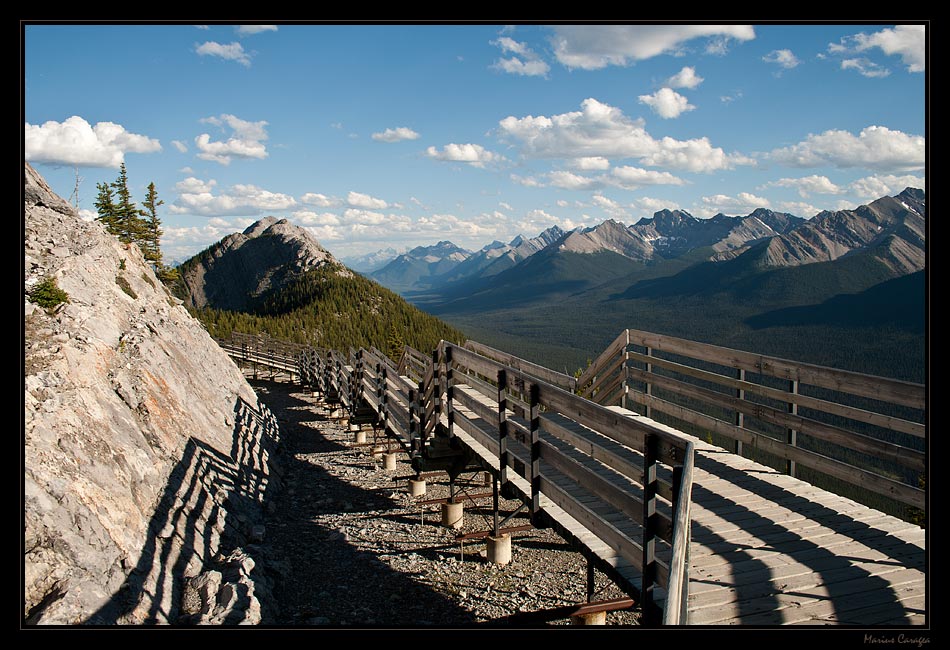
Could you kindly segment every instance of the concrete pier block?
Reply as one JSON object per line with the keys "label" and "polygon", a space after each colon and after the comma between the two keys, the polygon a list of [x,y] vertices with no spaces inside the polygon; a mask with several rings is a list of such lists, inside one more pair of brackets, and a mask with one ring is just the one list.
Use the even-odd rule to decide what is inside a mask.
{"label": "concrete pier block", "polygon": [[442,504],[442,525],[446,527],[456,529],[461,528],[463,521],[463,504],[459,502],[457,503],[446,503]]}
{"label": "concrete pier block", "polygon": [[599,625],[606,625],[606,611],[599,611],[581,615],[572,616],[571,621],[572,625],[582,626]]}
{"label": "concrete pier block", "polygon": [[378,459],[382,458],[384,451],[384,447],[379,445],[372,447],[371,453],[373,458]]}
{"label": "concrete pier block", "polygon": [[366,432],[360,431],[356,431],[354,435],[354,443],[359,444],[366,444]]}
{"label": "concrete pier block", "polygon": [[511,542],[511,536],[506,533],[498,537],[489,536],[487,539],[487,549],[486,556],[488,561],[492,563],[504,566],[510,563],[512,557]]}
{"label": "concrete pier block", "polygon": [[383,470],[395,470],[397,458],[396,457],[396,453],[384,453],[383,456]]}
{"label": "concrete pier block", "polygon": [[426,481],[423,479],[415,480],[410,478],[408,488],[409,494],[414,497],[424,496],[426,493]]}

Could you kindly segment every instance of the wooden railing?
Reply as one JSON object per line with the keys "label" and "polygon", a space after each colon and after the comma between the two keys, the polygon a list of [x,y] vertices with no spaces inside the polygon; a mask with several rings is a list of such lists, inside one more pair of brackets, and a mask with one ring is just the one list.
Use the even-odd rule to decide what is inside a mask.
{"label": "wooden railing", "polygon": [[[654,606],[654,587],[662,587],[667,593],[662,620],[667,623],[685,623],[688,582],[689,511],[694,447],[688,439],[666,428],[635,419],[580,397],[529,372],[533,365],[517,360],[522,369],[513,366],[514,358],[504,354],[504,362],[478,354],[486,347],[469,345],[463,348],[443,341],[438,354],[446,381],[444,408],[450,437],[457,426],[499,459],[497,470],[503,484],[510,468],[531,482],[530,505],[533,516],[540,512],[542,494],[613,548],[642,574],[640,604],[648,621]],[[615,515],[608,517],[601,513],[608,506]]]}
{"label": "wooden railing", "polygon": [[761,460],[769,457],[785,471],[838,492],[841,484],[858,487],[846,495],[868,504],[874,493],[921,511],[925,510],[925,491],[918,486],[926,465],[926,393],[923,385],[776,358],[635,330],[624,330],[578,379],[579,394],[602,404],[624,406],[699,436],[714,434],[730,441],[731,450]]}
{"label": "wooden railing", "polygon": [[[693,443],[673,430],[633,418],[573,394],[574,379],[475,342],[463,347],[443,341],[430,358],[408,347],[397,365],[375,348],[351,350],[346,357],[333,350],[288,350],[268,353],[295,361],[301,380],[351,412],[366,403],[377,413],[377,426],[414,456],[426,456],[429,441],[438,436],[453,437],[458,426],[496,459],[492,470],[502,487],[508,483],[510,470],[522,476],[528,483],[527,503],[536,522],[543,513],[542,496],[617,552],[623,564],[634,567],[640,573],[638,599],[646,623],[687,624],[687,609]],[[657,588],[666,593],[662,607],[658,606]]]}

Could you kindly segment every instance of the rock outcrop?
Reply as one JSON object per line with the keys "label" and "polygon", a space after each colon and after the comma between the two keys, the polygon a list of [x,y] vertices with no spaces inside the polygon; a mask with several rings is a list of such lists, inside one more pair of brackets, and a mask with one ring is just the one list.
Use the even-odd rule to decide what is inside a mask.
{"label": "rock outcrop", "polygon": [[187,306],[198,308],[209,307],[237,311],[249,311],[270,291],[281,288],[304,272],[328,264],[338,265],[341,274],[352,274],[332,257],[306,229],[292,224],[285,219],[267,217],[253,224],[241,233],[233,233],[181,265],[180,270],[186,293],[185,302]]}
{"label": "rock outcrop", "polygon": [[[255,558],[255,543],[262,538],[264,506],[279,484],[276,464],[278,428],[239,370],[155,276],[137,247],[122,244],[98,223],[83,221],[27,163],[24,174],[24,524],[24,621],[30,624],[254,623],[260,621],[261,593],[269,587]],[[37,305],[34,288],[51,279],[68,295],[68,303]]]}

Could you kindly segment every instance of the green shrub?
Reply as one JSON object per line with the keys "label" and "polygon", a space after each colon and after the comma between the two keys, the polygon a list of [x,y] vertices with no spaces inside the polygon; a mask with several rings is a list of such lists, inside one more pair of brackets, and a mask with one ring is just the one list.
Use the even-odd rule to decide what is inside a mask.
{"label": "green shrub", "polygon": [[46,277],[34,286],[29,295],[30,301],[48,310],[52,309],[63,303],[69,303],[69,297],[67,293],[58,287],[55,278],[51,277]]}

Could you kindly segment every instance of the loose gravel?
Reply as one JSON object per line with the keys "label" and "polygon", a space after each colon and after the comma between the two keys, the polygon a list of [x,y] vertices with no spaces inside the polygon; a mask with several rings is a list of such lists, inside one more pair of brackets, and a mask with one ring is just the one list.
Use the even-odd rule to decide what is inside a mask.
{"label": "loose gravel", "polygon": [[[275,602],[265,608],[274,618],[263,623],[279,626],[311,626],[385,628],[570,625],[570,620],[525,623],[509,616],[586,602],[586,559],[552,529],[536,529],[512,535],[512,562],[504,567],[486,561],[484,540],[456,541],[457,534],[492,529],[491,498],[465,503],[462,529],[455,530],[442,526],[439,504],[420,505],[418,501],[449,496],[447,474],[427,478],[427,493],[421,497],[409,496],[406,478],[414,474],[406,454],[399,452],[395,470],[383,470],[382,460],[372,457],[369,447],[353,446],[354,433],[330,417],[317,396],[287,382],[253,381],[259,397],[277,417],[280,426],[282,490],[270,505],[262,549]],[[608,577],[596,571],[594,601],[625,596]],[[463,475],[459,480],[470,494],[491,493],[481,473]],[[639,613],[634,610],[607,613],[607,625],[636,626]],[[514,510],[520,502],[501,499],[502,517]],[[506,526],[528,524],[526,514],[520,512]]]}

